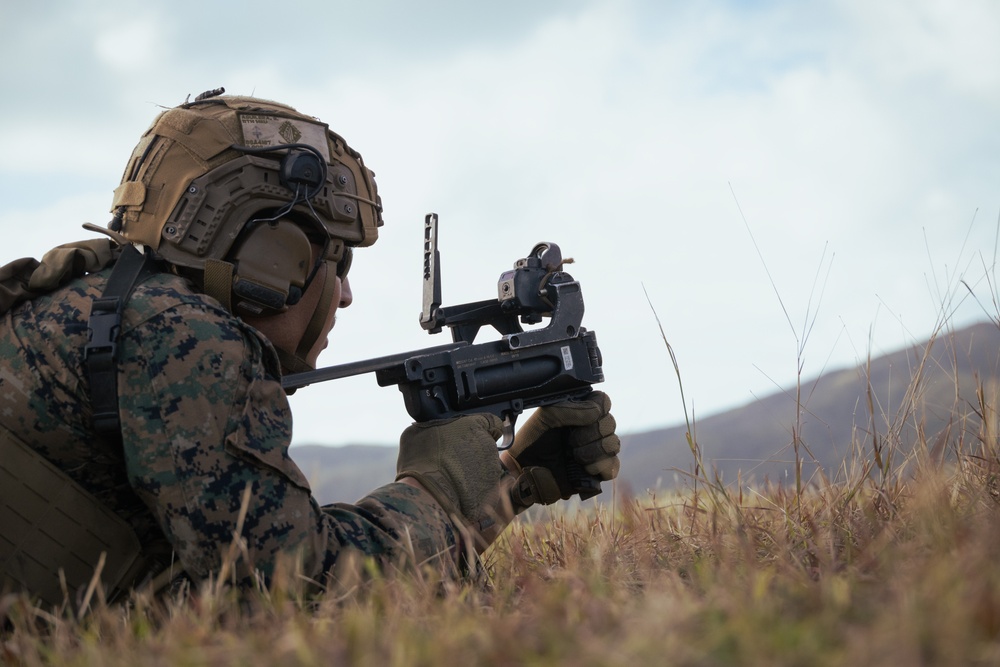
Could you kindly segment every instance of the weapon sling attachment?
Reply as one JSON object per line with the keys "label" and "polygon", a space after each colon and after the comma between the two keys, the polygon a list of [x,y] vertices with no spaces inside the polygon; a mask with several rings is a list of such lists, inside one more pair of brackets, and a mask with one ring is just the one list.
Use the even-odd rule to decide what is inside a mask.
{"label": "weapon sling attachment", "polygon": [[[141,545],[135,533],[127,523],[50,462],[4,428],[0,426],[0,578],[3,586],[27,591],[47,605],[61,605],[68,593],[70,603],[77,605],[93,579],[102,554],[106,556],[99,577],[105,597],[109,602],[126,593],[131,585],[150,569],[141,554]],[[65,577],[66,590],[64,594],[59,572]]]}

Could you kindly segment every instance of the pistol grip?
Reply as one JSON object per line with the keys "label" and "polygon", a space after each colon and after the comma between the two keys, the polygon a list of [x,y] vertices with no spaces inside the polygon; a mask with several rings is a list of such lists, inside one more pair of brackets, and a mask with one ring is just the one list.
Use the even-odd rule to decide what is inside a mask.
{"label": "pistol grip", "polygon": [[601,480],[597,477],[586,473],[578,462],[573,461],[567,464],[567,474],[573,490],[576,493],[580,496],[581,500],[586,500],[601,493]]}

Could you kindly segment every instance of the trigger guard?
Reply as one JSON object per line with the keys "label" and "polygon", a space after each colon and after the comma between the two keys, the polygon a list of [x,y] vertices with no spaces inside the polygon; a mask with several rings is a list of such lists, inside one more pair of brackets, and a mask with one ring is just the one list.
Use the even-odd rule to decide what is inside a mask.
{"label": "trigger guard", "polygon": [[504,451],[510,449],[514,443],[514,423],[516,418],[512,416],[505,416],[502,421],[503,427],[503,437],[501,443],[498,447],[498,451]]}

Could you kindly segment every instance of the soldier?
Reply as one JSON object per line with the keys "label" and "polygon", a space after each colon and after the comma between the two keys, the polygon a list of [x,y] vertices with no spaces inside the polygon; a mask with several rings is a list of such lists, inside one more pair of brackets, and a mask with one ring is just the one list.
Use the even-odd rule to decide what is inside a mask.
{"label": "soldier", "polygon": [[92,578],[94,554],[102,553],[100,577],[110,596],[182,573],[197,583],[218,573],[236,536],[238,557],[231,573],[239,583],[269,582],[282,558],[294,558],[301,575],[322,587],[353,554],[372,558],[383,570],[435,566],[453,574],[457,563],[487,547],[517,513],[533,503],[550,503],[573,495],[565,467],[573,460],[602,480],[616,477],[619,443],[605,393],[540,409],[525,423],[502,463],[496,448],[501,423],[489,414],[411,425],[401,436],[397,479],[354,503],[319,507],[302,472],[288,456],[293,423],[280,375],[314,368],[339,311],[353,302],[348,276],[354,249],[374,245],[383,222],[375,181],[359,155],[326,125],[281,103],[223,95],[220,88],[160,114],[136,146],[114,198],[109,229],[87,227],[111,237],[59,246],[41,259],[12,262],[0,271],[0,485],[0,567],[7,583],[55,604]]}

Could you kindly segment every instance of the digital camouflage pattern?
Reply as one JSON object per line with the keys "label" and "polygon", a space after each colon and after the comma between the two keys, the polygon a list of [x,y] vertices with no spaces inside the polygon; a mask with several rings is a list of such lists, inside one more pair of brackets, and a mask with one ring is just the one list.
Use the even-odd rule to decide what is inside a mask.
{"label": "digital camouflage pattern", "polygon": [[251,486],[251,498],[240,536],[246,545],[236,573],[246,583],[273,575],[280,553],[297,556],[303,575],[319,583],[351,554],[371,556],[384,570],[430,563],[451,569],[456,561],[456,532],[444,512],[422,492],[397,482],[379,488],[354,505],[342,504],[320,507],[311,495],[307,480],[288,455],[293,419],[279,380],[279,364],[273,348],[257,331],[226,312],[216,301],[194,291],[184,278],[159,273],[137,286],[125,310],[119,345],[119,388],[123,446],[97,436],[92,430],[89,390],[82,364],[91,302],[103,291],[110,268],[75,280],[65,287],[22,304],[5,314],[0,325],[0,423],[58,466],[133,526],[151,560],[162,565],[177,561],[196,582],[218,570],[234,536],[245,488]]}

